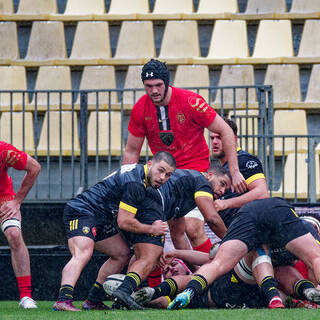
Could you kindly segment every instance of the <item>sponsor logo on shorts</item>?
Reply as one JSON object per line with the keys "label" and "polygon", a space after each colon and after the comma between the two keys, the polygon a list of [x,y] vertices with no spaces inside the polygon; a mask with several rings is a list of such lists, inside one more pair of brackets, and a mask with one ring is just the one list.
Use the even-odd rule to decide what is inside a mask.
{"label": "sponsor logo on shorts", "polygon": [[90,228],[86,226],[85,225],[82,229],[82,231],[84,234],[88,234],[90,232]]}

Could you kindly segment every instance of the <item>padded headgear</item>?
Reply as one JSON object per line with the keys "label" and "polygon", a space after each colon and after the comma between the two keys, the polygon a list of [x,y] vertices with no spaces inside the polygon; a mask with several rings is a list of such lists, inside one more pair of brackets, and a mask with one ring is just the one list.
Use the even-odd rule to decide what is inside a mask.
{"label": "padded headgear", "polygon": [[160,79],[164,81],[165,87],[165,92],[164,96],[165,98],[168,90],[169,82],[169,71],[165,63],[162,62],[158,60],[152,59],[144,65],[142,69],[141,75],[142,83],[146,80],[155,79]]}

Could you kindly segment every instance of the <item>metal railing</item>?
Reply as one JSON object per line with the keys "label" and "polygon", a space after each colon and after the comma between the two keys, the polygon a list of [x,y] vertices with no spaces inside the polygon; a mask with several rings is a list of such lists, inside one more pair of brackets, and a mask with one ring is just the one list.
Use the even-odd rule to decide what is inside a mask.
{"label": "metal railing", "polygon": [[[131,108],[143,92],[143,89],[114,89],[112,90],[98,90],[0,91],[0,138],[29,153],[41,163],[42,169],[36,185],[27,198],[32,201],[65,201],[98,181],[120,166],[127,136],[127,127]],[[320,141],[320,136],[273,136],[273,94],[271,86],[229,86],[227,87],[207,87],[187,88],[201,94],[222,115],[226,115],[235,120],[238,125],[238,144],[244,149],[257,155],[263,164],[271,195],[281,195],[296,202],[302,201],[315,202],[320,199],[317,180],[318,164],[316,142]],[[288,187],[285,175],[286,165],[290,153],[297,155],[294,169],[295,175],[294,191],[287,192]],[[307,161],[307,185],[298,175],[298,167],[303,150]],[[282,139],[283,152],[280,156],[274,152],[274,139]],[[17,188],[24,174],[12,169],[11,174]],[[285,151],[288,139],[296,139],[297,147],[289,152]],[[151,155],[146,144],[141,153],[143,157],[141,161]],[[308,148],[300,148],[300,139],[305,139]],[[302,184],[307,186],[305,192],[299,192]]]}

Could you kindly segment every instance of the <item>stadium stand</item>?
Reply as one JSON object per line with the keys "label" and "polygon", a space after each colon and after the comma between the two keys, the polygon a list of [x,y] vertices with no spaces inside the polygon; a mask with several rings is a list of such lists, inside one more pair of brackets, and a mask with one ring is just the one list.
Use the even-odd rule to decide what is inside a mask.
{"label": "stadium stand", "polygon": [[169,64],[189,64],[193,62],[195,57],[200,57],[200,47],[197,22],[195,21],[185,21],[181,20],[179,21],[167,21],[162,41],[159,57],[160,60],[165,60]]}
{"label": "stadium stand", "polygon": [[249,15],[253,15],[255,18],[262,19],[266,17],[276,17],[277,12],[278,13],[283,13],[287,11],[286,0],[270,0],[266,1],[262,0],[248,0],[246,9],[245,14]]}
{"label": "stadium stand", "polygon": [[24,151],[33,156],[35,151],[34,137],[33,116],[31,112],[2,112],[0,120],[0,140],[5,141],[14,145],[19,149]]}
{"label": "stadium stand", "polygon": [[320,6],[320,5],[319,1],[315,0],[292,0],[292,3],[290,12],[287,16],[294,19],[303,18],[301,19],[314,18],[319,18]]}
{"label": "stadium stand", "polygon": [[[0,90],[27,90],[27,83],[26,72],[25,67],[21,66],[0,66]],[[29,102],[29,98],[28,94],[22,94],[22,92],[0,92],[0,111],[21,111]]]}
{"label": "stadium stand", "polygon": [[12,14],[14,11],[13,0],[0,0],[0,13],[3,14]]}
{"label": "stadium stand", "polygon": [[[35,110],[36,107],[38,111],[68,110],[71,110],[72,106],[72,92],[61,92],[61,90],[71,90],[72,88],[70,68],[67,66],[40,66],[37,76],[35,86],[35,90],[44,90],[49,91],[47,92],[37,92],[35,93],[31,102],[27,107],[28,110]],[[54,92],[49,92],[50,90],[54,90]]]}
{"label": "stadium stand", "polygon": [[57,14],[58,9],[56,0],[20,0],[17,12],[15,15],[15,19],[20,20],[49,20],[50,14]]}
{"label": "stadium stand", "polygon": [[78,132],[77,113],[69,111],[49,111],[45,113],[38,146],[37,151],[39,156],[63,156],[80,155],[80,149]]}
{"label": "stadium stand", "polygon": [[[88,90],[111,89],[116,89],[115,69],[114,66],[85,66],[83,70],[79,90]],[[87,100],[88,110],[107,110],[111,108],[111,104],[118,104],[118,99],[116,91],[110,92],[96,92],[88,93]],[[79,94],[74,106],[75,110],[80,110],[80,96]]]}
{"label": "stadium stand", "polygon": [[109,12],[108,13],[107,18],[111,20],[115,20],[119,19],[124,20],[136,20],[138,17],[138,15],[144,15],[149,13],[150,12],[149,5],[149,1],[147,0],[132,0],[124,2],[121,0],[112,0],[110,6]]}
{"label": "stadium stand", "polygon": [[[155,0],[154,9],[152,13],[152,18],[155,19],[173,20],[177,20],[182,18],[183,14],[190,14],[194,12],[193,0],[177,0],[173,1],[167,0]],[[139,17],[143,18],[147,17],[143,15],[139,15]]]}
{"label": "stadium stand", "polygon": [[208,54],[206,58],[193,58],[194,63],[215,64],[236,64],[239,58],[247,58],[249,55],[249,51],[248,44],[246,23],[245,21],[237,20],[228,21],[222,20],[217,20],[214,26]]}
{"label": "stadium stand", "polygon": [[119,156],[121,153],[121,113],[114,111],[109,112],[105,111],[95,112],[97,111],[92,111],[89,116],[88,123],[88,156],[102,155],[107,156],[110,154],[113,156]]}

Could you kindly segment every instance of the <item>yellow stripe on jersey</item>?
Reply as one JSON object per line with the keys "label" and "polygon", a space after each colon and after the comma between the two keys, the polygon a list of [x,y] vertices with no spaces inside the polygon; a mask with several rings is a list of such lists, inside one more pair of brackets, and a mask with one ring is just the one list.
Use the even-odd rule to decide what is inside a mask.
{"label": "yellow stripe on jersey", "polygon": [[259,179],[265,179],[265,175],[262,173],[258,173],[253,175],[247,179],[246,180],[247,185],[248,185],[254,181],[258,180]]}
{"label": "yellow stripe on jersey", "polygon": [[211,193],[203,191],[199,191],[195,193],[194,196],[195,200],[198,196],[199,197],[203,196],[208,197],[212,199],[213,199],[213,195]]}
{"label": "yellow stripe on jersey", "polygon": [[296,213],[294,209],[290,208],[290,209],[294,214],[295,216],[299,218],[298,214]]}
{"label": "yellow stripe on jersey", "polygon": [[120,202],[119,205],[119,207],[134,214],[138,213],[137,212],[137,208],[134,207],[129,205],[122,202]]}
{"label": "yellow stripe on jersey", "polygon": [[145,179],[144,184],[145,187],[147,184],[148,171],[148,167],[146,163],[144,166]]}
{"label": "yellow stripe on jersey", "polygon": [[78,219],[73,219],[75,220],[71,220],[69,223],[69,227],[70,231],[77,230],[78,228]]}

